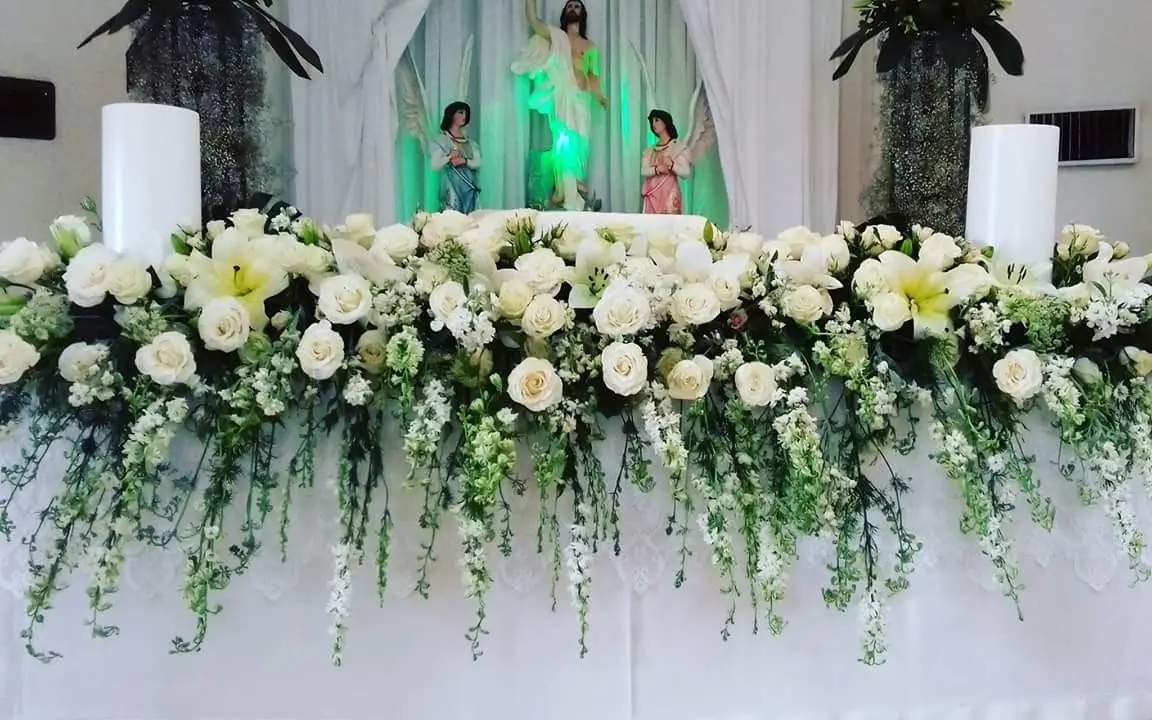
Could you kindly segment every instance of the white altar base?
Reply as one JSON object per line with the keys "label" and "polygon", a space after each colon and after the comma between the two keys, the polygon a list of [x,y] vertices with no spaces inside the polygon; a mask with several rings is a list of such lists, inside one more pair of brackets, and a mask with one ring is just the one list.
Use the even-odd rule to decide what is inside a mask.
{"label": "white altar base", "polygon": [[[587,235],[592,235],[601,229],[613,229],[639,235],[664,235],[699,239],[709,220],[701,216],[691,215],[661,215],[633,213],[583,212],[563,211],[544,211],[537,214],[536,219],[538,233],[544,233],[558,226],[563,226],[576,229]],[[498,217],[511,217],[518,210],[481,210],[472,214],[480,222],[491,222]]]}
{"label": "white altar base", "polygon": [[[371,566],[355,578],[348,648],[342,670],[329,665],[326,603],[335,501],[323,486],[298,497],[287,564],[270,543],[252,571],[223,596],[224,612],[213,619],[205,649],[199,656],[168,656],[168,640],[192,632],[191,617],[178,599],[180,556],[152,552],[130,558],[112,621],[121,623],[122,635],[105,641],[88,639],[83,579],[78,578],[38,634],[40,648],[61,651],[66,657],[46,667],[25,656],[16,634],[23,620],[18,601],[0,594],[0,719],[15,720],[622,720],[1145,720],[1152,716],[1152,590],[1129,588],[1126,564],[1119,559],[1103,511],[1082,508],[1053,465],[1041,465],[1038,475],[1057,501],[1057,529],[1051,535],[1022,524],[1013,534],[1023,574],[1023,624],[991,581],[991,570],[971,539],[958,536],[956,494],[931,463],[926,440],[912,457],[894,459],[914,479],[906,516],[925,546],[908,592],[893,602],[889,618],[890,661],[880,669],[859,666],[856,617],[827,611],[819,597],[825,548],[814,542],[805,546],[783,614],[790,622],[782,637],[752,636],[744,599],[730,642],[718,637],[729,606],[695,534],[686,587],[672,588],[676,548],[663,532],[667,495],[627,493],[622,511],[623,556],[599,555],[595,561],[589,656],[579,660],[575,616],[562,586],[557,613],[550,612],[548,563],[534,554],[535,503],[527,499],[517,511],[517,554],[506,560],[492,552],[496,578],[483,659],[473,662],[464,634],[474,615],[460,588],[454,527],[444,526],[429,601],[411,594],[417,567],[416,492],[400,491],[389,596],[382,610],[375,600]],[[18,591],[24,564],[18,547],[4,546],[0,553],[0,582]],[[1056,458],[1052,436],[1033,437],[1038,458]]]}

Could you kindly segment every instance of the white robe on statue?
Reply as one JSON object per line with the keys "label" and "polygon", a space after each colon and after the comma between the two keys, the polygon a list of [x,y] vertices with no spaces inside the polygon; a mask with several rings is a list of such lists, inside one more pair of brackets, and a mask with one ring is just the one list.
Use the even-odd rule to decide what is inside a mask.
{"label": "white robe on statue", "polygon": [[552,138],[552,152],[558,189],[562,189],[565,210],[584,210],[584,201],[577,189],[588,180],[593,93],[583,90],[577,80],[577,71],[587,77],[600,75],[598,48],[590,47],[580,69],[573,68],[571,44],[566,33],[557,27],[550,27],[550,41],[534,34],[512,66],[512,72],[529,78],[533,85],[528,107],[548,117]]}

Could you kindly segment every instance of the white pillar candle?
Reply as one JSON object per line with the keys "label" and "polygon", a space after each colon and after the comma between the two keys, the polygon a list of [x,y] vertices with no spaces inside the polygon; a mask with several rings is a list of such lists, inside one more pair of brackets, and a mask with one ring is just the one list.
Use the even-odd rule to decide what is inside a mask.
{"label": "white pillar candle", "polygon": [[171,251],[171,235],[182,227],[198,230],[201,224],[200,124],[198,114],[186,109],[154,104],[120,103],[104,106],[102,114],[102,194],[100,209],[105,244],[115,251],[150,265],[159,265]]}
{"label": "white pillar candle", "polygon": [[993,246],[998,263],[1029,267],[1051,261],[1055,242],[1060,129],[1054,126],[1023,124],[977,126],[972,131],[966,226],[966,237],[980,246]]}

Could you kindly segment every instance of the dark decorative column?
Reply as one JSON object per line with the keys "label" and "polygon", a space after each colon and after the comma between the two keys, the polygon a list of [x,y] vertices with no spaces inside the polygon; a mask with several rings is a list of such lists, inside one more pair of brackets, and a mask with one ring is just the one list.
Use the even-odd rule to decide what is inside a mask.
{"label": "dark decorative column", "polygon": [[919,223],[949,234],[963,234],[967,197],[967,182],[971,127],[981,115],[977,100],[982,92],[980,70],[971,64],[951,64],[945,60],[944,51],[937,35],[926,32],[916,38],[908,52],[893,69],[880,75],[881,95],[879,124],[882,146],[880,162],[866,195],[864,203],[871,215],[899,213]]}
{"label": "dark decorative column", "polygon": [[146,17],[134,25],[137,34],[126,57],[129,95],[133,101],[166,104],[194,110],[200,114],[202,146],[202,183],[206,218],[216,217],[242,204],[259,192],[276,192],[267,186],[271,177],[262,141],[264,120],[266,71],[263,38],[253,19],[222,25],[218,16],[206,10],[192,7],[157,24]]}

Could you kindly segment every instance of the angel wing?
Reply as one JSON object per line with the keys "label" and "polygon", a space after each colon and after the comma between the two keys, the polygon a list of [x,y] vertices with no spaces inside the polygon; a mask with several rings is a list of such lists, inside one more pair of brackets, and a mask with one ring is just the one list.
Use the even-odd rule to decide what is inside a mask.
{"label": "angel wing", "polygon": [[431,139],[430,130],[434,124],[429,113],[424,84],[410,51],[406,49],[396,70],[400,89],[400,116],[401,125],[406,132],[419,140],[427,154]]}
{"label": "angel wing", "polygon": [[630,42],[631,48],[639,64],[645,92],[645,100],[648,110],[658,107],[655,89],[655,84],[649,67],[635,42]]}
{"label": "angel wing", "polygon": [[463,50],[461,63],[457,97],[458,100],[467,102],[470,94],[475,35],[474,34],[469,36]]}
{"label": "angel wing", "polygon": [[702,78],[698,82],[692,97],[689,128],[691,128],[687,143],[690,159],[694,163],[716,143],[716,129]]}

